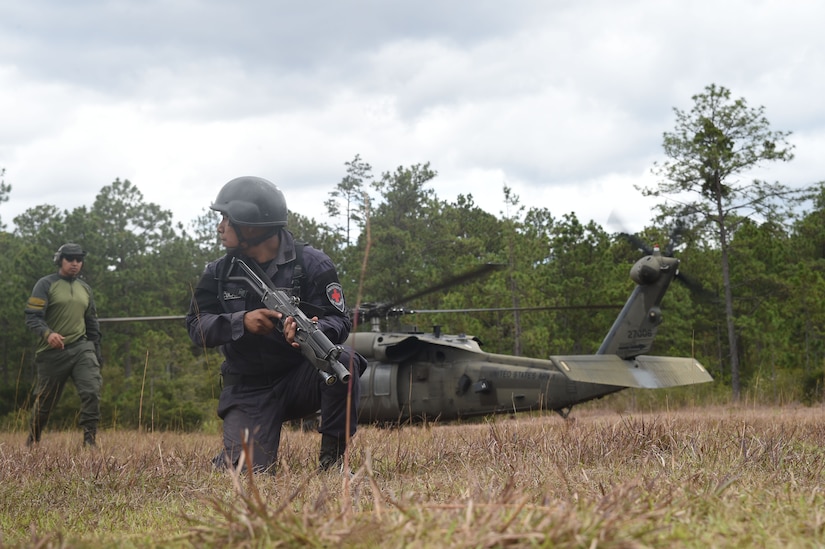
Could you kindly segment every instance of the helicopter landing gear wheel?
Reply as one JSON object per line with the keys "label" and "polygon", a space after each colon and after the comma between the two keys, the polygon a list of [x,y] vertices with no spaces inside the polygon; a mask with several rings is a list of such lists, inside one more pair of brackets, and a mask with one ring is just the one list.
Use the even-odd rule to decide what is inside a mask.
{"label": "helicopter landing gear wheel", "polygon": [[561,418],[567,420],[571,411],[572,411],[572,406],[573,405],[562,408],[556,409],[554,411],[559,414]]}

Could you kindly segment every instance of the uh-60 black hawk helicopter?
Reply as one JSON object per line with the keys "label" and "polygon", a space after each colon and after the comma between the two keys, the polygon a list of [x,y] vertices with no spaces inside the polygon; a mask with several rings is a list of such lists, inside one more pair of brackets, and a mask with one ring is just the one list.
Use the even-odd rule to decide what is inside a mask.
{"label": "uh-60 black hawk helicopter", "polygon": [[573,406],[629,388],[657,389],[710,382],[713,378],[695,358],[648,355],[662,319],[660,304],[671,283],[678,275],[679,260],[655,247],[631,267],[630,276],[636,286],[595,354],[550,356],[547,360],[483,352],[476,338],[466,335],[447,335],[435,330],[431,333],[382,332],[378,320],[394,313],[403,314],[403,309],[365,306],[356,311],[360,320],[370,319],[374,331],[352,333],[347,342],[368,360],[368,366],[360,379],[360,398],[359,423],[396,423],[420,420],[449,420],[494,414],[552,409],[566,419]]}
{"label": "uh-60 black hawk helicopter", "polygon": [[[393,331],[381,331],[380,320],[409,312],[391,305],[364,304],[354,312],[359,323],[369,321],[374,329],[351,333],[346,343],[367,359],[368,366],[360,378],[360,405],[358,422],[364,424],[398,424],[409,421],[432,420],[446,421],[484,415],[552,409],[566,419],[573,406],[629,388],[657,389],[710,382],[713,378],[695,358],[649,355],[662,318],[660,304],[672,281],[678,276],[679,260],[673,257],[672,247],[664,254],[656,247],[650,251],[630,237],[647,253],[631,267],[630,276],[636,286],[595,354],[589,355],[560,355],[542,359],[488,353],[482,350],[477,339],[468,335],[446,335],[435,329],[432,333]],[[321,362],[335,364],[337,371],[321,372],[329,384],[346,380],[350,375],[331,353],[332,343],[319,344],[315,336],[325,339],[309,322],[303,352]],[[292,310],[306,320],[305,316],[285,293],[268,288],[260,279],[251,274],[244,280],[260,293],[265,304],[283,312]],[[408,301],[488,271],[496,266],[484,267],[404,299]],[[166,320],[183,318],[182,316],[105,319],[100,320]]]}

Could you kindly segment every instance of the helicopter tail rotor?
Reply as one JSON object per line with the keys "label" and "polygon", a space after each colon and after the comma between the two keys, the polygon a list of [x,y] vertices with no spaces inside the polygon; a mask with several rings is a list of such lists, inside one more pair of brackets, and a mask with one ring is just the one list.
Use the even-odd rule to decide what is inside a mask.
{"label": "helicopter tail rotor", "polygon": [[[662,251],[656,243],[652,248],[644,240],[637,235],[622,231],[617,234],[640,251],[646,256],[652,256],[658,253],[663,256],[672,258],[676,248],[684,242],[684,237],[687,227],[683,218],[678,218],[675,222],[671,230],[667,240],[667,244]],[[704,287],[694,279],[684,274],[681,270],[677,270],[674,279],[687,288],[690,292],[703,300],[717,300],[719,296]]]}

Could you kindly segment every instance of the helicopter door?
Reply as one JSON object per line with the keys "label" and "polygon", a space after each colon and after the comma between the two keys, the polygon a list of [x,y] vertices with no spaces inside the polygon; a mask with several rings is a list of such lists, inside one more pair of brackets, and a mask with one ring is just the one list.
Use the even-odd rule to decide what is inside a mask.
{"label": "helicopter door", "polygon": [[397,369],[395,365],[372,361],[360,378],[360,397],[359,416],[370,421],[383,421],[398,418],[399,414],[399,405],[397,396],[393,389],[397,383]]}

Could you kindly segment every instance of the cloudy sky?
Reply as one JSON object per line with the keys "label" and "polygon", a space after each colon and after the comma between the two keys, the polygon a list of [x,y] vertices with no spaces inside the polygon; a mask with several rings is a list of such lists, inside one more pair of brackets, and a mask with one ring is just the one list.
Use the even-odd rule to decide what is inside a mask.
{"label": "cloudy sky", "polygon": [[674,129],[674,107],[690,111],[692,97],[714,82],[756,107],[762,106],[773,130],[790,131],[797,158],[787,164],[766,166],[759,178],[801,187],[824,179],[825,125],[825,3],[818,0],[463,0],[374,1],[190,0],[31,0],[0,3],[0,165],[12,190],[9,201],[0,205],[0,220],[11,226],[13,217],[34,206],[48,203],[66,209],[92,204],[98,191],[116,178],[131,180],[145,196],[185,223],[200,215],[226,181],[240,175],[260,175],[281,186],[293,211],[322,220],[326,196],[346,173],[344,163],[359,155],[377,174],[428,161],[439,174],[431,186],[442,200],[471,193],[478,205],[495,214],[502,211],[503,186],[509,186],[526,206],[546,207],[557,217],[569,212],[607,227],[612,211],[634,230],[650,221],[650,203],[633,186],[656,184],[649,169],[662,157],[662,133]]}

